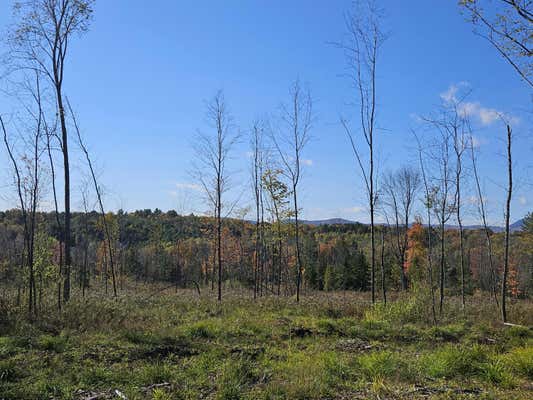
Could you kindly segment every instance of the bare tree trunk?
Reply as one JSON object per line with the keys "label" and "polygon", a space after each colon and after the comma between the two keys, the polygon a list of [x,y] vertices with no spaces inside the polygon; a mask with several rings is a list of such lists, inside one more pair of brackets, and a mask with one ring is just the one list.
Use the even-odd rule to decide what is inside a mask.
{"label": "bare tree trunk", "polygon": [[283,250],[283,244],[282,239],[281,224],[281,220],[280,222],[278,218],[277,224],[278,246],[278,287],[277,294],[279,297],[281,293],[282,277],[282,272]]}
{"label": "bare tree trunk", "polygon": [[[370,210],[371,222],[371,298],[373,305],[375,302],[375,245],[375,237],[374,214],[374,202],[375,201],[371,200]],[[371,189],[371,198],[373,198],[373,189]],[[372,176],[372,172],[370,175]]]}
{"label": "bare tree trunk", "polygon": [[31,156],[22,156],[22,160],[25,164],[26,177],[22,176],[20,170],[16,157],[8,140],[6,128],[0,116],[0,124],[3,132],[5,146],[14,169],[16,187],[24,223],[23,233],[24,239],[24,250],[26,257],[23,256],[23,261],[22,266],[27,263],[28,271],[28,312],[31,319],[38,313],[37,304],[38,296],[34,262],[35,249],[36,216],[39,199],[39,187],[40,183],[39,172],[39,166],[41,150],[40,145],[44,122],[43,112],[41,98],[41,89],[40,85],[39,72],[35,71],[35,87],[28,85],[29,93],[37,108],[37,112],[31,111],[31,106],[26,107],[30,115],[34,120],[35,124],[31,139],[27,141],[31,144]]}
{"label": "bare tree trunk", "polygon": [[217,215],[216,219],[217,229],[217,258],[218,276],[217,297],[218,301],[222,301],[222,258],[221,237],[222,234],[221,227],[222,229],[221,212],[220,200],[221,201],[220,191],[218,191],[218,195]]}
{"label": "bare tree trunk", "polygon": [[439,283],[440,289],[439,296],[439,313],[442,314],[443,310],[444,298],[445,276],[445,267],[446,263],[445,254],[445,221],[443,216],[440,221],[440,268]]}
{"label": "bare tree trunk", "polygon": [[300,292],[302,277],[302,268],[300,243],[299,234],[299,230],[298,207],[296,191],[296,185],[293,185],[293,199],[294,203],[295,225],[295,237],[296,245],[297,267],[298,269],[297,274],[296,301],[299,302],[300,296]]}
{"label": "bare tree trunk", "polygon": [[368,149],[369,157],[368,164],[364,166],[356,143],[355,136],[349,128],[347,122],[340,119],[349,138],[359,168],[363,176],[370,209],[371,257],[371,293],[372,303],[375,303],[375,212],[376,194],[374,171],[374,154],[375,148],[374,137],[376,121],[377,93],[376,75],[379,50],[386,37],[381,30],[381,13],[373,0],[355,2],[356,9],[346,18],[346,25],[349,36],[348,43],[343,43],[339,46],[344,50],[349,67],[354,70],[352,80],[358,92],[359,100],[359,117],[362,133]]}
{"label": "bare tree trunk", "polygon": [[92,13],[92,0],[63,1],[49,0],[19,2],[14,9],[21,17],[13,33],[13,51],[17,60],[25,60],[27,69],[42,71],[49,79],[53,87],[61,131],[61,149],[63,157],[64,177],[64,205],[65,209],[63,235],[65,250],[64,264],[62,271],[64,275],[63,296],[65,302],[69,300],[71,288],[71,225],[70,196],[70,174],[68,140],[68,132],[63,101],[63,94],[64,70],[67,53],[72,35],[86,32],[90,24]]}
{"label": "bare tree trunk", "polygon": [[312,99],[309,91],[303,91],[297,79],[290,90],[291,100],[291,107],[282,106],[282,118],[287,130],[285,134],[287,138],[286,141],[290,147],[288,155],[280,146],[280,144],[274,133],[271,137],[285,168],[284,172],[290,180],[292,192],[294,212],[295,238],[297,271],[296,292],[296,302],[299,302],[302,280],[303,266],[301,256],[301,252],[298,199],[297,195],[298,191],[298,186],[301,176],[301,160],[302,152],[309,139],[309,134],[311,127],[313,118],[312,107]]}
{"label": "bare tree trunk", "polygon": [[255,123],[252,130],[253,137],[252,138],[253,164],[252,174],[255,204],[256,211],[255,236],[254,274],[254,291],[253,296],[256,300],[258,292],[258,286],[259,272],[262,255],[260,252],[261,231],[262,227],[259,225],[262,223],[261,218],[261,184],[262,174],[260,170],[260,129],[257,123]]}
{"label": "bare tree trunk", "polygon": [[[457,209],[457,218],[459,229],[460,251],[460,255],[461,289],[461,300],[462,308],[465,309],[465,265],[464,242],[464,232],[461,218],[460,213],[460,208],[458,204]],[[458,193],[458,201],[460,201],[460,196]]]}
{"label": "bare tree trunk", "polygon": [[502,281],[501,298],[502,303],[501,306],[502,319],[505,324],[507,321],[506,297],[507,291],[507,281],[509,265],[509,255],[510,233],[510,210],[513,186],[512,165],[512,155],[511,151],[512,139],[512,132],[511,127],[507,124],[507,151],[508,173],[508,184],[505,217],[505,236],[504,259],[504,264]]}
{"label": "bare tree trunk", "polygon": [[463,310],[465,307],[465,262],[464,239],[464,233],[461,212],[461,185],[462,163],[462,156],[464,149],[464,136],[462,132],[461,134],[457,131],[461,128],[454,124],[454,148],[456,155],[456,174],[455,178],[456,188],[456,194],[455,205],[456,217],[459,229],[460,255],[461,292],[461,303]]}
{"label": "bare tree trunk", "polygon": [[49,160],[51,174],[52,188],[54,204],[54,210],[56,222],[59,232],[59,275],[57,285],[57,305],[59,312],[61,309],[62,287],[61,283],[61,279],[63,275],[62,266],[63,268],[63,233],[64,231],[60,219],[58,203],[57,198],[57,193],[55,175],[55,167],[52,154],[51,141],[51,132],[50,133],[47,128],[46,136],[47,134],[47,152]]}
{"label": "bare tree trunk", "polygon": [[386,290],[386,283],[385,264],[384,260],[385,254],[385,245],[384,232],[384,228],[382,228],[381,235],[381,285],[383,300],[385,304],[387,303]]}
{"label": "bare tree trunk", "polygon": [[[222,300],[223,259],[222,254],[222,225],[223,195],[229,188],[229,177],[225,165],[230,151],[239,138],[239,135],[232,132],[234,127],[232,118],[227,108],[222,90],[218,91],[214,98],[207,105],[207,118],[215,129],[215,135],[198,135],[195,145],[195,150],[198,162],[202,166],[194,165],[194,175],[200,182],[206,196],[207,201],[214,211],[215,225],[215,240],[214,258],[218,272],[217,297],[218,301]],[[215,271],[213,271],[212,289],[214,285]]]}
{"label": "bare tree trunk", "polygon": [[63,104],[62,90],[58,74],[59,74],[54,64],[54,76],[56,80],[56,93],[58,109],[60,119],[61,135],[62,138],[61,143],[63,158],[64,182],[64,206],[65,210],[64,219],[64,233],[63,235],[65,247],[64,265],[63,267],[64,277],[63,298],[65,302],[68,302],[70,298],[71,281],[71,266],[72,262],[71,253],[71,223],[70,200],[70,170],[69,163],[68,140],[68,134],[65,116],[65,110]]}
{"label": "bare tree trunk", "polygon": [[413,132],[418,145],[418,152],[420,168],[423,180],[425,192],[425,199],[424,204],[427,214],[427,233],[428,249],[427,253],[428,273],[428,280],[430,288],[431,300],[431,307],[433,322],[436,326],[437,320],[436,315],[436,311],[435,290],[433,280],[433,272],[432,253],[433,249],[432,240],[432,227],[431,220],[432,204],[434,200],[432,195],[427,177],[422,154],[422,147],[418,136]]}
{"label": "bare tree trunk", "polygon": [[88,215],[88,208],[87,195],[84,187],[82,191],[82,200],[84,215],[84,236],[85,234],[84,243],[84,256],[83,263],[82,286],[82,297],[85,297],[85,292],[87,285],[88,256],[89,244],[89,238]]}
{"label": "bare tree trunk", "polygon": [[[260,178],[259,185],[259,196],[260,216],[259,255],[259,261],[260,269],[261,273],[265,275],[265,284],[268,289],[268,283],[266,279],[265,266],[266,250],[265,239],[265,230],[264,211],[264,207],[263,188],[262,181]],[[261,161],[259,171],[259,176],[262,177],[263,173],[263,160],[261,155]]]}
{"label": "bare tree trunk", "polygon": [[[27,210],[23,192],[23,181],[17,161],[8,140],[7,131],[1,115],[0,117],[0,126],[2,127],[4,142],[9,157],[13,166],[13,170],[15,175],[15,180],[17,193],[20,204],[24,224],[23,227],[23,249],[21,255],[21,263],[22,269],[27,264],[30,270],[30,275],[28,289],[29,289],[28,308],[29,317],[31,318],[33,313],[33,283],[32,279],[33,273],[31,270],[29,253],[30,241],[30,235],[29,231]],[[19,293],[18,297],[20,298],[20,286],[19,289]]]}
{"label": "bare tree trunk", "polygon": [[491,233],[487,223],[485,207],[485,203],[480,183],[474,149],[474,144],[472,134],[470,137],[470,142],[472,164],[479,204],[478,209],[481,217],[486,239],[487,249],[491,279],[491,290],[495,303],[499,308],[499,303],[497,293],[497,284],[496,273],[493,258],[493,253]]}

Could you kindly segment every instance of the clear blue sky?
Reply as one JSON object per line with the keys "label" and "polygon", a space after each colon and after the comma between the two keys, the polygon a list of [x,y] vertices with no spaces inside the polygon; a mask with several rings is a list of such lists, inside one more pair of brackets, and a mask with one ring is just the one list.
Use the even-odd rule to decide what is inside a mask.
{"label": "clear blue sky", "polygon": [[[351,112],[346,104],[354,99],[348,81],[342,76],[345,66],[342,52],[327,43],[340,40],[343,34],[343,15],[352,2],[345,0],[290,1],[274,0],[178,1],[100,0],[96,3],[94,21],[88,34],[72,43],[65,83],[67,93],[78,114],[86,140],[98,162],[110,207],[130,210],[157,207],[165,210],[175,208],[186,198],[192,199],[182,210],[205,210],[192,193],[185,197],[180,191],[193,182],[188,174],[193,156],[191,142],[198,128],[205,131],[204,101],[223,88],[237,123],[243,132],[247,131],[253,119],[275,111],[280,102],[286,100],[289,85],[297,76],[309,85],[316,103],[317,121],[312,132],[313,138],[303,157],[313,162],[306,168],[302,188],[303,217],[309,219],[339,217],[368,221],[361,184],[345,134],[338,124],[339,114]],[[480,144],[482,174],[492,221],[499,224],[503,218],[503,192],[499,185],[505,185],[505,161],[501,155],[503,131],[497,123],[485,124],[477,116],[494,109],[516,116],[516,168],[519,180],[514,199],[512,220],[533,209],[533,194],[528,177],[532,147],[530,120],[522,110],[531,108],[531,93],[490,45],[474,35],[454,1],[409,0],[404,2],[382,1],[387,13],[386,28],[391,34],[383,48],[378,74],[379,96],[379,138],[381,170],[392,169],[403,163],[413,163],[416,157],[409,128],[416,125],[415,115],[429,113],[440,103],[440,95],[453,86],[465,81],[473,91],[469,99],[477,108],[474,117]],[[246,141],[236,149],[232,168],[241,171],[236,180],[247,183]],[[0,29],[4,30],[11,21],[11,0],[1,0],[0,5]],[[7,160],[3,152],[0,157],[3,178],[7,175]],[[0,106],[9,110],[10,100],[2,97]],[[3,207],[13,206],[3,194]],[[75,161],[81,166],[81,157],[75,155]]]}

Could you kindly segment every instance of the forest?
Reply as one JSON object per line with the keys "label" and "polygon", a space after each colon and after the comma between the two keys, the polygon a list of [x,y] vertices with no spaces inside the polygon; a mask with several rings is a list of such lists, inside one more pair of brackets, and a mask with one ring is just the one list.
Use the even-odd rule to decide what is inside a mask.
{"label": "forest", "polygon": [[[84,128],[83,111],[69,101],[85,94],[67,91],[72,42],[83,42],[98,14],[95,0],[27,0],[13,3],[14,25],[7,27],[0,67],[0,127],[7,180],[0,188],[8,206],[0,214],[0,399],[391,399],[436,398],[528,399],[533,395],[533,211],[516,219],[511,215],[517,189],[531,184],[516,178],[529,168],[530,160],[515,157],[517,141],[530,134],[531,101],[523,106],[525,116],[485,109],[481,117],[495,124],[502,181],[497,184],[503,207],[496,225],[484,183],[490,173],[482,167],[479,140],[470,89],[463,85],[451,86],[430,113],[416,115],[416,126],[403,133],[410,144],[410,160],[384,169],[379,144],[388,139],[380,125],[382,53],[391,33],[387,27],[386,2],[358,0],[345,11],[342,41],[328,44],[345,59],[345,80],[353,97],[351,115],[340,114],[336,125],[353,160],[346,167],[359,183],[354,189],[364,200],[365,223],[340,219],[307,221],[303,185],[312,164],[306,153],[315,134],[320,105],[305,80],[294,79],[276,111],[248,123],[237,120],[223,90],[218,90],[203,104],[207,129],[198,131],[189,148],[178,155],[190,158],[190,186],[199,196],[204,212],[152,209],[128,210],[113,208],[102,178],[106,173],[89,145],[92,136]],[[495,58],[505,61],[508,73],[530,94],[532,87],[533,5],[529,0],[456,0],[456,11]],[[236,158],[247,179],[237,179],[233,168]],[[244,158],[236,149],[244,144],[247,150]]]}

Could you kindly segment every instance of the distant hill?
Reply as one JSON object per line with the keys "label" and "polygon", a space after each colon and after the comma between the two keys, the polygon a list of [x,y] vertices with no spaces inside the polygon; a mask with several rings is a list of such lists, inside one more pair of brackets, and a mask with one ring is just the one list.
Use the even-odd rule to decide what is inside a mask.
{"label": "distant hill", "polygon": [[518,231],[523,229],[524,223],[524,219],[521,219],[517,221],[510,225],[510,230],[514,232],[514,231]]}
{"label": "distant hill", "polygon": [[301,223],[307,225],[315,226],[326,225],[339,225],[352,224],[356,224],[359,222],[344,219],[342,218],[330,218],[332,219],[318,220],[302,220]]}
{"label": "distant hill", "polygon": [[[305,225],[315,226],[330,225],[339,225],[354,224],[358,224],[359,222],[349,220],[341,218],[329,218],[331,219],[317,220],[301,220],[300,222]],[[519,219],[510,225],[511,232],[520,231],[523,227],[523,219]],[[467,225],[463,227],[466,230],[474,230],[481,229],[484,227],[481,225]],[[504,226],[498,226],[492,225],[488,227],[494,232],[504,232]],[[446,229],[454,230],[458,229],[458,225],[446,225]]]}

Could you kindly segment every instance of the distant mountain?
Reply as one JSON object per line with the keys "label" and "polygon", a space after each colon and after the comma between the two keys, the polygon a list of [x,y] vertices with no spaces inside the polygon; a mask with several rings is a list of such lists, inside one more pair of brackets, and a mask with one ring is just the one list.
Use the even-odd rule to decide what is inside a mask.
{"label": "distant mountain", "polygon": [[314,226],[327,225],[333,225],[338,224],[336,225],[353,224],[357,224],[358,222],[353,221],[344,219],[342,218],[330,218],[332,219],[318,220],[302,220],[300,221],[302,224]]}
{"label": "distant mountain", "polygon": [[[523,227],[523,219],[519,219],[510,225],[510,231],[513,232],[521,231]],[[494,232],[502,232],[505,230],[503,226],[487,226]],[[483,225],[468,225],[470,226],[465,226],[464,229],[469,230],[483,229]],[[458,229],[458,227],[456,226],[450,226],[449,229]]]}
{"label": "distant mountain", "polygon": [[[483,225],[467,225],[462,227],[465,230],[475,230],[484,229]],[[494,232],[500,232],[504,231],[504,228],[500,226],[489,225],[488,228]],[[446,225],[445,228],[451,230],[457,230],[460,228],[456,225]]]}
{"label": "distant mountain", "polygon": [[[328,225],[337,225],[354,224],[358,224],[359,222],[349,220],[341,218],[330,218],[332,219],[316,220],[301,220],[300,222],[305,225],[315,226]],[[523,227],[523,219],[520,219],[511,224],[510,227],[511,232],[521,231]],[[474,230],[483,229],[483,225],[467,225],[463,227],[466,230]],[[492,225],[488,227],[494,232],[503,232],[505,227],[501,226],[496,226]],[[446,229],[453,230],[457,230],[459,226],[455,225],[446,225]]]}
{"label": "distant mountain", "polygon": [[517,221],[510,225],[510,230],[514,232],[515,231],[519,231],[523,229],[524,223],[524,219],[521,219]]}

